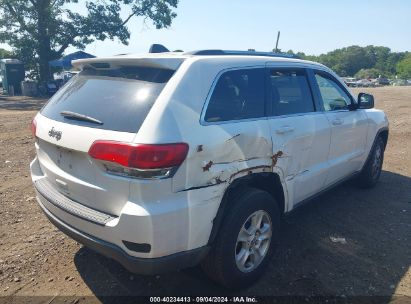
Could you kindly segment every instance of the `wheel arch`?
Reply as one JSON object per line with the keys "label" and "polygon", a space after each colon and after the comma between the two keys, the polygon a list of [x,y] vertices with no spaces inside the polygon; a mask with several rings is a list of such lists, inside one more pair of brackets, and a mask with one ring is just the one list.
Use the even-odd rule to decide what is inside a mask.
{"label": "wheel arch", "polygon": [[371,154],[377,142],[378,138],[382,137],[384,144],[384,151],[387,145],[388,141],[389,130],[388,127],[382,127],[377,131],[373,141],[373,145],[372,143],[371,148],[368,152],[368,155],[360,171],[362,171],[366,165],[369,160],[371,156]]}
{"label": "wheel arch", "polygon": [[382,138],[384,142],[384,150],[386,147],[388,142],[388,138],[389,132],[388,128],[382,128],[382,130],[381,128],[377,134],[376,139],[374,141],[374,145],[375,143],[375,142],[378,137],[382,137]]}
{"label": "wheel arch", "polygon": [[216,216],[213,221],[213,225],[208,244],[212,244],[215,240],[217,236],[224,218],[231,207],[235,202],[230,199],[235,192],[246,187],[250,187],[268,192],[275,200],[282,215],[285,211],[285,194],[281,180],[278,174],[271,172],[263,172],[261,173],[256,173],[241,177],[236,179],[229,185],[225,191],[218,210]]}

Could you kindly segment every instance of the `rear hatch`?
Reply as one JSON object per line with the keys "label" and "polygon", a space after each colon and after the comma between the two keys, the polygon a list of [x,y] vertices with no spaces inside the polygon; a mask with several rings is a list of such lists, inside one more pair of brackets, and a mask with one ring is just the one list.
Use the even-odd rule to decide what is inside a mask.
{"label": "rear hatch", "polygon": [[74,77],[61,89],[54,95],[36,117],[37,154],[40,166],[48,183],[56,190],[73,200],[94,209],[113,215],[119,215],[124,205],[128,201],[130,178],[107,174],[101,162],[95,161],[87,154],[94,141],[100,140],[132,142],[149,111],[178,66],[177,60],[170,67],[169,60],[166,65],[162,65],[160,60],[143,60],[99,61],[95,59],[90,61],[81,61],[82,71]]}

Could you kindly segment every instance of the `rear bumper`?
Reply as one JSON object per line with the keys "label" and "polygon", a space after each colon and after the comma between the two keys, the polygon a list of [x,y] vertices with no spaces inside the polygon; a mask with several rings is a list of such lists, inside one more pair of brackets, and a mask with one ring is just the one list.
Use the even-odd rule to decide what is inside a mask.
{"label": "rear bumper", "polygon": [[135,273],[147,275],[151,275],[161,273],[168,272],[197,265],[207,254],[210,248],[206,246],[192,250],[181,252],[166,256],[157,258],[139,258],[129,255],[119,247],[106,241],[101,240],[75,229],[54,216],[39,200],[39,204],[42,209],[50,221],[61,231],[73,239],[97,252],[118,262],[128,270]]}
{"label": "rear bumper", "polygon": [[156,273],[189,267],[195,265],[206,255],[208,250],[207,246],[214,218],[219,206],[219,199],[215,197],[215,192],[208,189],[202,189],[168,194],[160,198],[154,193],[145,188],[147,183],[133,183],[130,187],[130,193],[119,214],[110,215],[99,209],[90,208],[99,204],[86,205],[73,200],[59,191],[53,181],[54,176],[48,177],[43,170],[37,157],[30,165],[33,183],[37,191],[37,199],[40,206],[53,223],[65,233],[81,243],[101,253],[118,261],[131,271],[143,274]]}

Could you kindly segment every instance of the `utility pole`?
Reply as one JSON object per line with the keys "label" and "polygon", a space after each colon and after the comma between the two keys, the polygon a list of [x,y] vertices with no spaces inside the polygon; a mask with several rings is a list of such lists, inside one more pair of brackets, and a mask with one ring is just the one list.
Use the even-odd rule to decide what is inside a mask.
{"label": "utility pole", "polygon": [[278,46],[280,35],[280,31],[278,31],[276,43],[275,50],[276,54],[278,51]]}

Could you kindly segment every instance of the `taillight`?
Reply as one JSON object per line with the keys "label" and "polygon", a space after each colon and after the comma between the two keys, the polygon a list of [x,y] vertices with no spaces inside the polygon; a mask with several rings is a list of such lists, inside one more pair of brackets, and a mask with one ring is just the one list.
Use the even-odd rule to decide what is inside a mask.
{"label": "taillight", "polygon": [[[137,177],[142,176],[147,177],[151,177],[159,175],[165,177],[170,175],[172,169],[177,168],[185,160],[188,150],[188,145],[184,143],[162,144],[133,144],[111,141],[95,141],[89,150],[89,154],[92,158],[106,162],[118,164],[126,168],[114,167],[106,164],[106,169],[112,173],[125,175],[133,175]],[[151,172],[150,176],[144,175],[145,170]]]}
{"label": "taillight", "polygon": [[31,122],[31,131],[33,138],[36,138],[36,130],[37,126],[35,118],[33,118]]}

